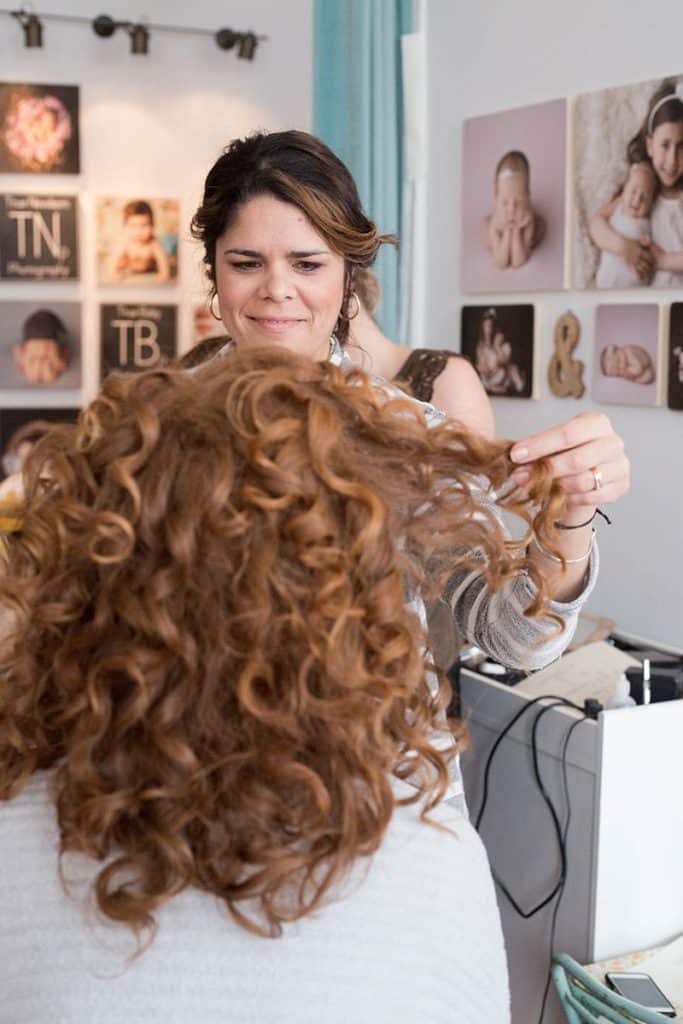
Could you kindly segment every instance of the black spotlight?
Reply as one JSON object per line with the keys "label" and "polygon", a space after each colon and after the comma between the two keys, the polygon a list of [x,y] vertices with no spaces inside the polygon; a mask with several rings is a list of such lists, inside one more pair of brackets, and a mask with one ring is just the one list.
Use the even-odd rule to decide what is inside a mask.
{"label": "black spotlight", "polygon": [[100,15],[94,19],[92,26],[95,34],[102,38],[107,38],[112,36],[116,30],[118,24],[109,15]]}
{"label": "black spotlight", "polygon": [[219,48],[224,50],[228,50],[234,47],[240,37],[239,35],[230,29],[225,28],[217,31],[214,38]]}
{"label": "black spotlight", "polygon": [[255,55],[256,48],[258,44],[258,39],[255,33],[250,32],[241,34],[238,49],[238,57],[242,59],[253,60]]}
{"label": "black spotlight", "polygon": [[131,54],[144,55],[148,53],[149,37],[149,31],[143,24],[135,24],[130,26],[128,30],[131,42]]}
{"label": "black spotlight", "polygon": [[25,47],[30,48],[42,48],[42,24],[37,15],[20,10],[12,13],[14,17],[16,17],[24,32]]}

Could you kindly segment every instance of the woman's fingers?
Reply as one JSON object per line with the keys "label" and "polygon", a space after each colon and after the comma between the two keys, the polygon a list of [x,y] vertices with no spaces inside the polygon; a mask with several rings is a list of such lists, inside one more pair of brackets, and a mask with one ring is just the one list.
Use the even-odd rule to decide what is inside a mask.
{"label": "woman's fingers", "polygon": [[592,469],[572,476],[562,477],[561,481],[566,497],[566,503],[573,506],[608,503],[616,500],[628,491],[630,484],[630,462],[624,454],[610,462],[600,463],[596,470],[599,474],[600,488],[595,488],[596,478],[595,473]]}
{"label": "woman's fingers", "polygon": [[586,412],[578,415],[567,422],[534,435],[515,444],[509,453],[513,462],[521,464],[565,452],[602,437],[615,436],[608,417],[601,413]]}
{"label": "woman's fingers", "polygon": [[613,430],[608,417],[600,413],[583,413],[564,424],[539,433],[520,442],[511,449],[511,459],[520,464],[511,476],[521,488],[529,481],[531,474],[527,464],[539,458],[545,458],[550,466],[553,477],[561,483],[569,506],[595,505],[615,501],[629,490],[630,482],[630,463],[624,452],[624,442]]}
{"label": "woman's fingers", "polygon": [[[546,457],[555,478],[574,477],[619,457],[623,452],[623,441],[618,435],[612,434],[580,444],[559,454]],[[518,480],[518,470],[512,476]]]}

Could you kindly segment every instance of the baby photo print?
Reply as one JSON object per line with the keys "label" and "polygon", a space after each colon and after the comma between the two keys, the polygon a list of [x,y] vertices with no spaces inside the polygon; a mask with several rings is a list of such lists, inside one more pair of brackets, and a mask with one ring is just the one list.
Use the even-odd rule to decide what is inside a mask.
{"label": "baby photo print", "polygon": [[462,288],[465,293],[526,291],[561,289],[564,285],[566,144],[567,113],[565,99],[468,119],[464,125],[463,145],[461,234]]}
{"label": "baby photo print", "polygon": [[596,400],[627,405],[653,406],[657,405],[657,383],[659,340],[659,306],[653,303],[600,305],[596,308],[592,398]]}
{"label": "baby photo print", "polygon": [[123,198],[100,197],[96,205],[97,233],[97,274],[99,284],[159,285],[176,281],[178,274],[179,201],[175,199]]}

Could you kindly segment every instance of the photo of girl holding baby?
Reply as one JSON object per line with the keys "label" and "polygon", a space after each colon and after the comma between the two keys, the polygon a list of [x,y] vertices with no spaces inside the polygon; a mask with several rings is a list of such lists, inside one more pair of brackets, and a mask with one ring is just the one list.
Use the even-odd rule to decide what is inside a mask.
{"label": "photo of girl holding baby", "polygon": [[[683,283],[683,76],[662,82],[614,89],[578,97],[575,122],[576,184],[574,284],[580,288],[682,287]],[[642,112],[642,124],[634,126],[633,110]]]}

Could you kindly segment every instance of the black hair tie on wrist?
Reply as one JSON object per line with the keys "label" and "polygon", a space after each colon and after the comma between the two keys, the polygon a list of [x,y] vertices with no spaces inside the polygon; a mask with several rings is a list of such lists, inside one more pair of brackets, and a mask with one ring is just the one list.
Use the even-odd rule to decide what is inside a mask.
{"label": "black hair tie on wrist", "polygon": [[582,528],[592,524],[596,515],[600,515],[605,520],[608,525],[612,524],[611,520],[601,509],[596,507],[592,516],[587,521],[573,525],[568,525],[564,524],[559,521],[555,521],[554,525],[557,529],[564,530],[572,530]]}

